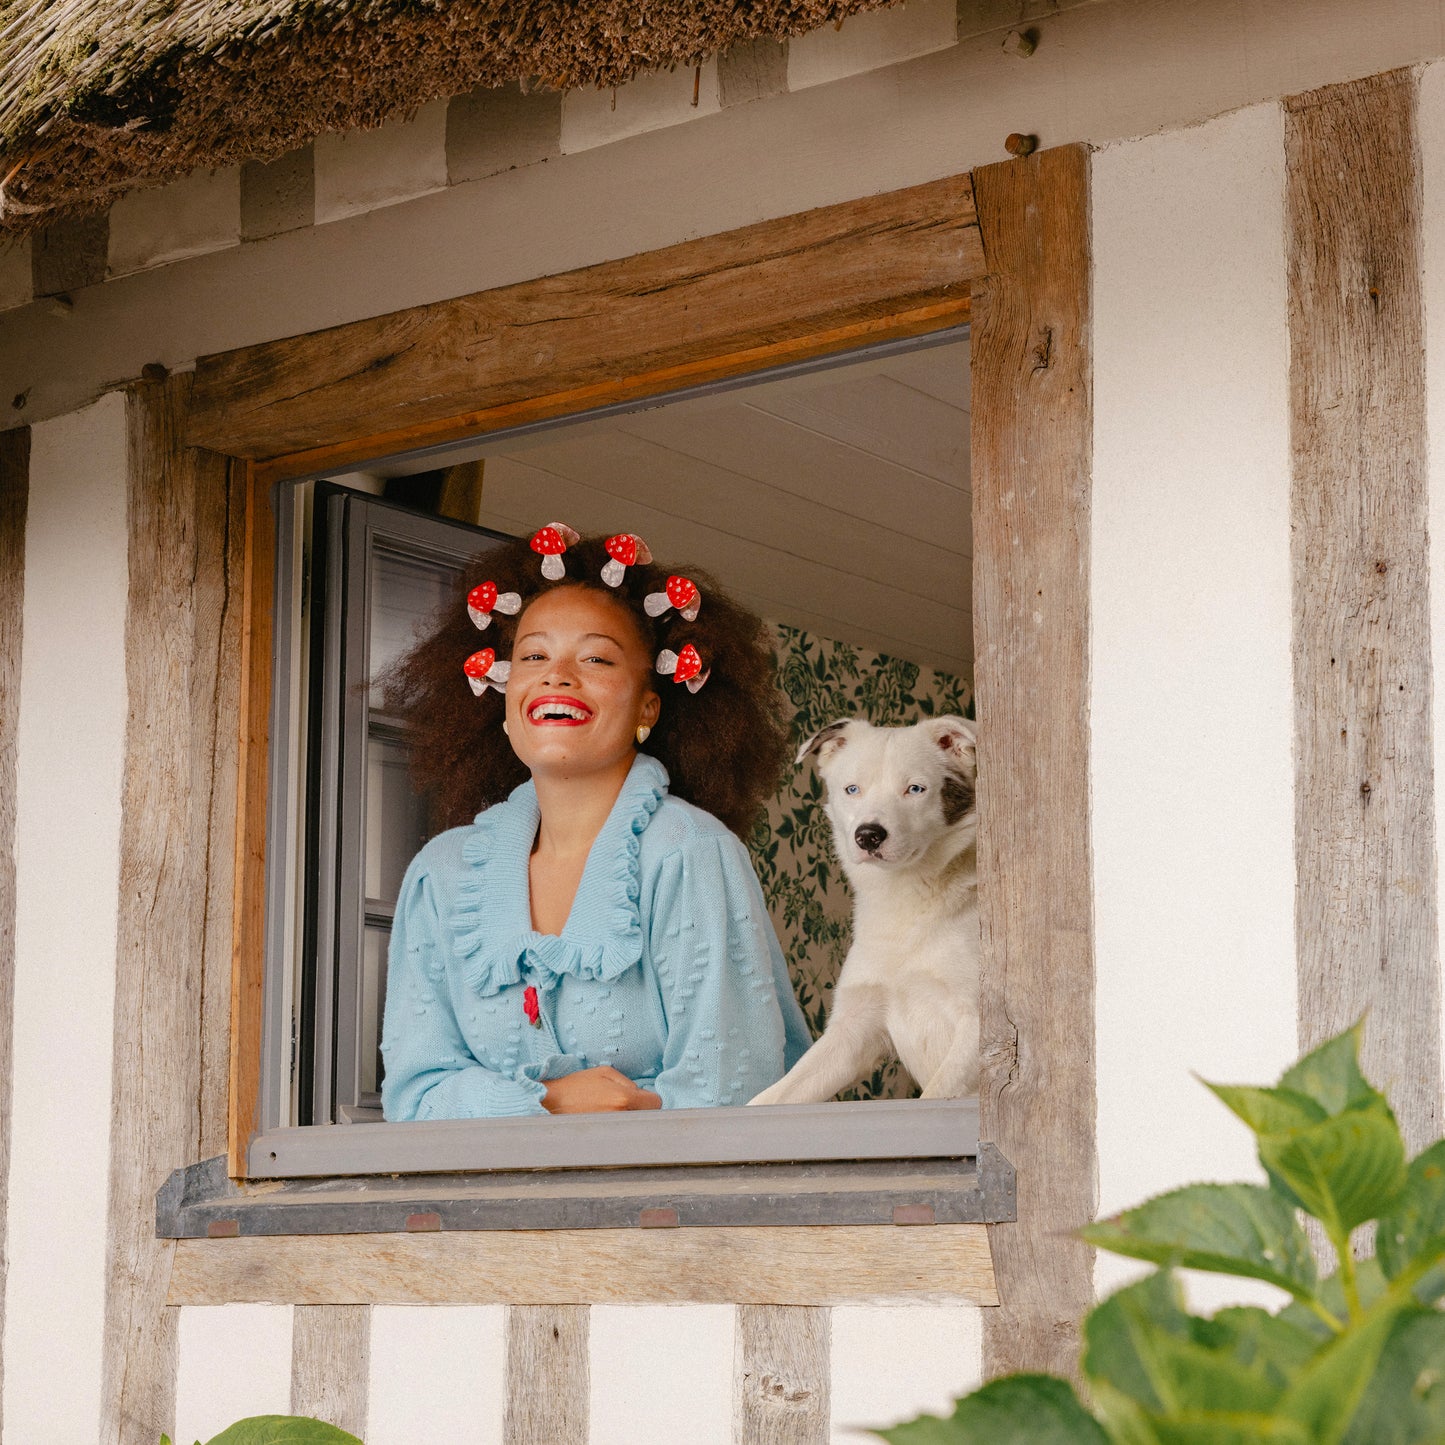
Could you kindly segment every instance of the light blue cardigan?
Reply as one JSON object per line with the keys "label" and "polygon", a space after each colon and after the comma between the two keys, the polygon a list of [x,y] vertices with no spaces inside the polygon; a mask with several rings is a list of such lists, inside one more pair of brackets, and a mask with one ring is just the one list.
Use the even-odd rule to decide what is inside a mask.
{"label": "light blue cardigan", "polygon": [[[668,773],[656,759],[640,753],[593,845],[562,935],[542,935],[531,928],[528,862],[540,818],[535,789],[530,780],[470,824],[433,838],[414,858],[403,881],[391,939],[383,1036],[385,1117],[397,1121],[541,1114],[545,1081],[598,1065],[610,1065],[658,1095],[667,1108],[742,1104],[783,1075],[811,1042],[755,875],[743,845],[715,817],[667,794]],[[523,1002],[528,985],[537,989],[541,1026],[529,1024]]]}

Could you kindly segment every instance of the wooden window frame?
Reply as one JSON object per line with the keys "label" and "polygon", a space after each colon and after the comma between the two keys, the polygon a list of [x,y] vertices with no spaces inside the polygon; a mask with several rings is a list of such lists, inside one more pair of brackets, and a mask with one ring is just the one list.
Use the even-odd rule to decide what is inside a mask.
{"label": "wooden window frame", "polygon": [[1066,1235],[1092,1214],[1094,1185],[1093,942],[1087,788],[1088,544],[1091,431],[1089,163],[1086,147],[1067,146],[920,186],[790,216],[596,266],[200,359],[187,409],[185,440],[245,464],[246,502],[228,1163],[240,1177],[254,1119],[261,1048],[273,528],[267,498],[271,484],[525,424],[971,322],[972,332],[976,689],[980,710],[983,1038],[980,1132],[1018,1168],[1018,1222],[988,1227],[1003,1308],[988,1312],[987,1367],[1075,1368],[1074,1324],[1091,1298],[1092,1253]]}

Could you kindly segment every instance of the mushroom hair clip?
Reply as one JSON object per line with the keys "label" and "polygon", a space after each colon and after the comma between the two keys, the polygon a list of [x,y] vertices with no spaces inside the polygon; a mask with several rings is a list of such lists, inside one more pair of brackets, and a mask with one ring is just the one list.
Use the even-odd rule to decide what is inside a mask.
{"label": "mushroom hair clip", "polygon": [[708,680],[710,669],[704,669],[700,653],[693,644],[688,643],[678,653],[666,648],[657,657],[655,666],[658,673],[665,676],[672,676],[675,683],[684,683],[690,693],[696,694]]}
{"label": "mushroom hair clip", "polygon": [[647,615],[654,618],[660,616],[670,608],[676,608],[682,618],[690,622],[695,621],[700,611],[701,595],[695,584],[687,577],[675,575],[668,578],[665,591],[650,593],[644,598],[643,607]]}
{"label": "mushroom hair clip", "polygon": [[480,631],[490,626],[494,611],[507,615],[514,615],[520,611],[522,603],[520,595],[515,592],[499,593],[496,584],[489,580],[472,588],[467,595],[467,611],[471,620]]}
{"label": "mushroom hair clip", "polygon": [[510,672],[511,662],[497,660],[494,649],[484,648],[469,656],[462,667],[474,694],[479,697],[490,687],[501,693],[505,693],[507,680]]}
{"label": "mushroom hair clip", "polygon": [[543,557],[541,570],[544,577],[553,581],[560,580],[565,574],[565,567],[561,555],[580,540],[579,534],[573,529],[560,522],[553,522],[539,529],[530,540],[530,548]]}
{"label": "mushroom hair clip", "polygon": [[605,584],[615,588],[621,584],[627,567],[641,563],[645,565],[652,561],[652,555],[645,541],[635,534],[617,534],[606,539],[604,546],[609,558],[601,570],[601,577]]}

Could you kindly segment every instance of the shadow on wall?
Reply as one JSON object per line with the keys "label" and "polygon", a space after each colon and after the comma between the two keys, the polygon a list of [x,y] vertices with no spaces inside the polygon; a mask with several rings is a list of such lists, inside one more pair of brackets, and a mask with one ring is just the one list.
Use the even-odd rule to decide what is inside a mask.
{"label": "shadow on wall", "polygon": [[[790,971],[794,988],[814,1038],[821,1033],[831,1004],[831,993],[851,942],[851,892],[833,854],[830,827],[822,808],[823,788],[811,762],[798,767],[770,801],[748,844]],[[858,716],[876,725],[907,724],[929,716],[972,715],[972,686],[968,680],[782,624],[776,625],[780,686],[796,710],[792,725],[794,750],[810,735],[841,716]],[[915,1097],[918,1092],[897,1060],[890,1060],[839,1098],[860,1099]]]}

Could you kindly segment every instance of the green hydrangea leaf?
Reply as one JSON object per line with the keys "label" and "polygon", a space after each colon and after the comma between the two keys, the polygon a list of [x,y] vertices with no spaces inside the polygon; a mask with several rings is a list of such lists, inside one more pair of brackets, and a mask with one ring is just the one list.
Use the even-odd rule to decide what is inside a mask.
{"label": "green hydrangea leaf", "polygon": [[875,1433],[892,1445],[1110,1445],[1103,1429],[1087,1411],[1068,1382],[1050,1375],[1018,1374],[998,1379],[958,1401],[952,1417],[927,1416]]}
{"label": "green hydrangea leaf", "polygon": [[[1388,1284],[1376,1258],[1370,1257],[1356,1261],[1356,1286],[1362,1308],[1368,1311],[1386,1292]],[[1321,1282],[1316,1293],[1316,1301],[1341,1324],[1348,1318],[1348,1309],[1340,1276],[1337,1271]],[[1333,1333],[1317,1314],[1304,1304],[1293,1302],[1276,1316],[1322,1340],[1331,1338]]]}
{"label": "green hydrangea leaf", "polygon": [[1256,1307],[1240,1306],[1222,1309],[1209,1319],[1199,1321],[1195,1327],[1196,1337],[1218,1349],[1228,1348],[1241,1363],[1261,1368],[1283,1391],[1319,1348],[1319,1338],[1310,1330],[1281,1315]]}
{"label": "green hydrangea leaf", "polygon": [[1397,1320],[1380,1359],[1379,1364],[1343,1439],[1343,1445],[1436,1445],[1445,1440],[1445,1314],[1418,1309]]}
{"label": "green hydrangea leaf", "polygon": [[1267,1187],[1247,1184],[1209,1185],[1189,1186],[1158,1196],[1131,1210],[1086,1227],[1080,1234],[1087,1242],[1120,1254],[1156,1263],[1260,1279],[1281,1287],[1297,1297],[1312,1292],[1318,1280],[1312,1250],[1292,1208]]}
{"label": "green hydrangea leaf", "polygon": [[1268,1415],[1233,1412],[1192,1412],[1176,1419],[1155,1423],[1154,1432],[1159,1445],[1315,1445],[1308,1433],[1295,1423]]}
{"label": "green hydrangea leaf", "polygon": [[[1380,1218],[1376,1238],[1376,1254],[1387,1278],[1394,1279],[1413,1262],[1424,1259],[1445,1260],[1445,1139],[1441,1139],[1416,1157],[1408,1167],[1404,1189],[1390,1210]],[[1445,1270],[1433,1269],[1416,1293],[1425,1303],[1445,1295]]]}
{"label": "green hydrangea leaf", "polygon": [[1393,1206],[1407,1182],[1403,1141],[1393,1115],[1382,1095],[1376,1101],[1303,1128],[1259,1137],[1258,1156],[1276,1186],[1322,1222],[1333,1237],[1341,1237],[1358,1224],[1383,1214]]}
{"label": "green hydrangea leaf", "polygon": [[213,1438],[207,1445],[363,1445],[358,1438],[338,1427],[316,1419],[304,1417],[269,1415],[248,1418],[234,1424]]}
{"label": "green hydrangea leaf", "polygon": [[1328,1112],[1314,1099],[1305,1094],[1283,1089],[1207,1084],[1205,1085],[1256,1133],[1262,1135],[1279,1133],[1320,1122],[1329,1117]]}
{"label": "green hydrangea leaf", "polygon": [[1297,1062],[1279,1080],[1279,1088],[1308,1096],[1323,1108],[1327,1115],[1333,1116],[1368,1105],[1384,1097],[1366,1080],[1359,1067],[1359,1051],[1365,1021],[1361,1019],[1354,1026],[1327,1040]]}

